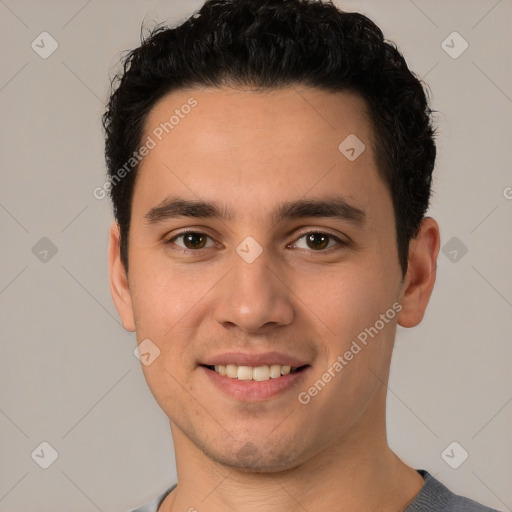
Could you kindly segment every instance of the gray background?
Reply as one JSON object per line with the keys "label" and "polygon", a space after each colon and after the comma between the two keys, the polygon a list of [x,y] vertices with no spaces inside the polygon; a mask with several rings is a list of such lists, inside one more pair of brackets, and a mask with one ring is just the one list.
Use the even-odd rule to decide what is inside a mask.
{"label": "gray background", "polygon": [[[125,511],[149,500],[176,480],[169,423],[147,388],[138,360],[134,357],[135,337],[121,328],[107,283],[107,232],[112,218],[108,199],[96,200],[91,191],[104,183],[103,138],[99,122],[108,93],[109,74],[118,69],[119,52],[138,46],[141,20],[177,23],[200,6],[201,1],[56,1],[0,0],[2,64],[0,75],[1,153],[0,221],[2,232],[0,288],[2,337],[0,415],[0,510],[5,511]],[[453,490],[501,510],[512,510],[512,437],[511,335],[512,329],[512,199],[512,127],[512,0],[446,1],[351,1],[336,3],[369,15],[400,48],[412,69],[430,84],[433,106],[438,112],[438,161],[430,214],[440,222],[443,250],[438,261],[438,280],[424,321],[416,329],[399,329],[388,392],[388,433],[391,447],[411,466],[428,470]],[[458,469],[452,469],[440,454],[455,440],[470,456]],[[30,45],[46,30],[60,45],[54,53],[44,60]],[[455,30],[470,44],[467,50],[455,59],[444,50],[441,43]],[[48,448],[37,448],[45,440],[58,452],[58,459],[46,470],[35,463],[51,456]],[[464,42],[457,36],[445,42],[457,53]],[[450,453],[452,463],[462,456],[458,446]]]}

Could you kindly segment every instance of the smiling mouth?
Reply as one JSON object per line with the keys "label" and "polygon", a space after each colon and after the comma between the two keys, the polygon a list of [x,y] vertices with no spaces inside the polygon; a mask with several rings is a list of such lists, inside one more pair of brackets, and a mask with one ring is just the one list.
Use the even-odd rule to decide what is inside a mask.
{"label": "smiling mouth", "polygon": [[264,365],[256,367],[244,366],[240,366],[233,364],[226,365],[200,365],[220,375],[231,379],[249,381],[266,381],[272,379],[278,379],[284,376],[302,371],[310,365],[304,365],[299,367],[295,367],[278,365]]}

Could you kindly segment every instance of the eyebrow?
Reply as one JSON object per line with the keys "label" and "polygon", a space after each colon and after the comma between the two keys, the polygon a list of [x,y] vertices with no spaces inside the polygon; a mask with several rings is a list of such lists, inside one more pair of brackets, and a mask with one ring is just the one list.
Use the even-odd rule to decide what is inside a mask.
{"label": "eyebrow", "polygon": [[[270,219],[274,224],[287,219],[294,219],[311,217],[318,218],[330,218],[348,221],[361,227],[366,219],[366,212],[350,204],[345,198],[338,196],[316,199],[302,199],[291,201],[287,201],[277,206],[270,214]],[[226,206],[214,201],[193,200],[176,197],[168,197],[158,205],[152,208],[146,213],[145,218],[149,225],[157,224],[174,218],[183,217],[220,219],[226,221],[232,220],[234,216]]]}

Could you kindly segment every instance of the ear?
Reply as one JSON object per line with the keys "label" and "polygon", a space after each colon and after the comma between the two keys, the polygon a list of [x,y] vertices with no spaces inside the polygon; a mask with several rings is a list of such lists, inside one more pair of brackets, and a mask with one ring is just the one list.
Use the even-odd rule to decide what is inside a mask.
{"label": "ear", "polygon": [[433,218],[425,217],[422,222],[417,236],[410,241],[409,250],[408,269],[400,293],[400,303],[403,309],[397,315],[397,323],[404,327],[413,327],[419,324],[423,318],[428,303],[435,283],[437,262],[440,244],[440,237],[439,226]]}
{"label": "ear", "polygon": [[128,277],[120,256],[120,230],[117,222],[113,222],[110,229],[109,257],[110,288],[114,303],[122,322],[124,328],[129,331],[135,332],[135,325],[133,312],[131,295],[128,282]]}

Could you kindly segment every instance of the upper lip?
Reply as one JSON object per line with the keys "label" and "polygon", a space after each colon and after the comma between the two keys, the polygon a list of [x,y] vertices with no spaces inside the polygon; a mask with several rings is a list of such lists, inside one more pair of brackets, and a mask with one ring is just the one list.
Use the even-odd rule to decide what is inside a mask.
{"label": "upper lip", "polygon": [[274,351],[270,351],[268,352],[253,353],[241,352],[229,352],[216,355],[209,358],[202,364],[209,366],[233,364],[240,366],[246,366],[255,367],[267,365],[269,366],[273,365],[290,366],[296,368],[307,365],[308,363],[294,356]]}

